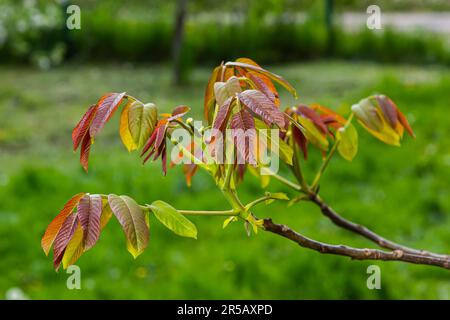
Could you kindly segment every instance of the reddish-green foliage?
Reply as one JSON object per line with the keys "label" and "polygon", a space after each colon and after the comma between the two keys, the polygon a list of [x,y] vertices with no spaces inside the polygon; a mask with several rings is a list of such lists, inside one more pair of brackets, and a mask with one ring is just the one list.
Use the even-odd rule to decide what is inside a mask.
{"label": "reddish-green foliage", "polygon": [[[242,181],[247,169],[260,178],[264,189],[269,182],[271,175],[311,198],[316,193],[321,176],[330,159],[337,150],[344,159],[351,161],[356,155],[358,148],[358,137],[352,121],[354,115],[367,131],[385,143],[399,145],[404,129],[413,137],[413,132],[405,117],[390,98],[380,95],[363,99],[352,107],[352,112],[347,119],[333,111],[319,104],[290,106],[283,111],[275,84],[280,85],[297,98],[295,88],[283,78],[264,69],[249,58],[240,58],[233,62],[223,63],[214,69],[205,90],[204,103],[205,125],[200,128],[194,126],[191,119],[183,119],[190,110],[187,105],[176,106],[170,114],[159,114],[155,104],[142,102],[126,93],[107,93],[95,104],[90,106],[72,132],[73,150],[80,148],[80,163],[87,172],[90,150],[96,136],[123,102],[127,101],[120,115],[120,136],[128,151],[139,150],[144,163],[161,158],[163,174],[167,169],[167,158],[170,142],[179,147],[178,159],[171,159],[171,166],[178,164],[183,159],[188,158],[192,162],[184,164],[183,170],[188,186],[199,168],[207,170],[230,204],[231,209],[219,211],[200,211],[178,210],[168,204],[158,200],[149,205],[140,205],[128,196],[107,195],[80,193],[71,198],[48,227],[42,239],[42,248],[47,255],[53,245],[55,269],[73,264],[84,252],[90,249],[98,242],[101,232],[113,215],[117,218],[125,234],[127,249],[135,258],[143,252],[149,241],[149,215],[153,214],[165,226],[180,236],[197,238],[197,230],[194,224],[184,216],[189,214],[216,215],[228,216],[223,227],[234,221],[242,220],[248,233],[263,228],[263,220],[258,219],[250,212],[253,206],[260,203],[288,199],[286,195],[279,193],[265,195],[244,206],[238,198],[237,187]],[[297,151],[301,150],[306,160],[310,143],[323,154],[324,160],[312,184],[308,184],[301,173]],[[225,134],[228,129],[240,132],[230,140],[225,139],[225,144],[237,152],[238,157],[226,155],[227,162],[219,162],[216,151],[217,137],[213,136],[209,140],[199,141],[198,137],[211,128]],[[257,151],[271,151],[291,169],[300,185],[296,186],[273,172]],[[182,130],[194,140],[183,147],[173,136],[175,130]],[[204,152],[199,157],[195,150],[200,147]],[[267,134],[267,130],[277,130],[275,135]],[[292,203],[302,200],[299,195]],[[239,163],[238,158],[243,158],[245,163]]]}

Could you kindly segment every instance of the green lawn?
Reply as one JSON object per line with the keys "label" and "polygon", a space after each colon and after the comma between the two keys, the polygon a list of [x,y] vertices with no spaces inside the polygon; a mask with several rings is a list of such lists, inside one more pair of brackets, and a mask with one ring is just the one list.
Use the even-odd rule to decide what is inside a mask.
{"label": "green lawn", "polygon": [[[239,222],[222,231],[222,218],[192,217],[199,230],[198,241],[177,237],[158,223],[152,223],[150,245],[136,261],[126,250],[124,235],[115,219],[105,229],[98,244],[77,262],[82,271],[82,290],[67,290],[65,270],[55,274],[51,259],[45,256],[40,247],[40,239],[46,226],[69,197],[79,192],[128,194],[141,203],[160,199],[182,209],[227,209],[226,203],[205,174],[196,175],[193,188],[186,188],[180,168],[169,170],[167,177],[162,177],[158,163],[144,166],[136,153],[128,153],[120,142],[117,115],[99,136],[91,154],[90,171],[87,176],[79,166],[78,155],[71,151],[70,132],[84,111],[106,91],[125,91],[145,101],[152,101],[166,111],[179,104],[189,104],[198,119],[202,113],[203,88],[209,76],[208,69],[194,70],[190,86],[172,89],[167,67],[95,66],[73,66],[43,72],[27,69],[0,68],[0,299],[10,288],[19,288],[32,299],[163,299],[252,298],[257,299],[366,298],[370,299],[409,298],[450,299],[450,273],[443,269],[392,262],[360,262],[307,250],[272,234],[262,232],[249,238]],[[450,118],[448,114],[450,98],[449,69],[387,66],[330,62],[318,63],[275,66],[271,69],[287,78],[298,89],[301,103],[318,102],[344,112],[362,97],[379,92],[391,96],[407,116],[416,132],[417,140],[406,137],[401,148],[388,147],[360,129],[360,152],[351,164],[339,158],[333,160],[322,184],[321,195],[344,216],[366,225],[387,237],[410,246],[441,252],[450,253]],[[278,222],[286,223],[310,237],[332,243],[368,247],[372,244],[332,225],[313,205],[302,203],[287,209],[283,202],[256,209],[259,217],[271,216]],[[382,290],[368,290],[366,269],[371,263],[381,267]],[[264,193],[256,180],[249,176],[240,190],[245,201]],[[321,158],[315,149],[307,165],[310,179]],[[292,192],[273,181],[268,189]],[[295,102],[283,92],[282,100],[287,107]]]}

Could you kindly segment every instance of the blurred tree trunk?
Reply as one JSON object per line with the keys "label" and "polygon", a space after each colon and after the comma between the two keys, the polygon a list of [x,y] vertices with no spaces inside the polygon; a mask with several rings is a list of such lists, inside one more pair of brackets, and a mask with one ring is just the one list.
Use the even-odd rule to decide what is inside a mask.
{"label": "blurred tree trunk", "polygon": [[187,0],[177,0],[177,6],[175,16],[175,24],[173,41],[172,46],[173,72],[173,80],[176,85],[180,85],[183,81],[183,61],[182,61],[184,33],[185,22],[187,10],[186,11],[187,4]]}

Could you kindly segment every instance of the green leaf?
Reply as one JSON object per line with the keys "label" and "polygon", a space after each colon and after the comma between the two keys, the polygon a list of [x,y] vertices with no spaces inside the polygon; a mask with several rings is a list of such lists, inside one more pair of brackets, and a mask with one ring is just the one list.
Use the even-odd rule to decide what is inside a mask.
{"label": "green leaf", "polygon": [[289,200],[289,198],[286,194],[281,192],[277,193],[274,193],[266,192],[266,197],[270,197],[270,199],[268,199],[264,202],[267,204],[268,204],[272,203],[275,200]]}
{"label": "green leaf", "polygon": [[258,131],[258,138],[267,141],[267,144],[271,151],[277,154],[282,161],[289,165],[293,165],[293,148],[280,138],[276,139],[279,141],[272,140],[272,136],[268,130],[271,130],[264,123],[264,122],[259,119],[255,118],[255,126]]}
{"label": "green leaf", "polygon": [[193,223],[171,206],[163,201],[157,200],[150,205],[150,208],[153,212],[158,220],[169,229],[178,235],[192,238],[197,239],[197,228]]}
{"label": "green leaf", "polygon": [[339,143],[337,149],[341,156],[348,161],[352,161],[356,155],[358,150],[358,134],[354,126],[349,122],[347,125],[337,130],[336,138]]}
{"label": "green leaf", "polygon": [[108,197],[108,201],[111,209],[121,225],[127,239],[127,249],[133,256],[135,258],[142,253],[148,244],[149,234],[149,229],[146,223],[145,214],[141,208],[134,200],[127,196],[118,196],[111,193]]}
{"label": "green leaf", "polygon": [[300,116],[299,118],[298,116],[298,121],[303,128],[302,132],[306,137],[308,141],[323,151],[327,151],[329,146],[329,143],[325,135],[316,127],[312,121],[307,118]]}

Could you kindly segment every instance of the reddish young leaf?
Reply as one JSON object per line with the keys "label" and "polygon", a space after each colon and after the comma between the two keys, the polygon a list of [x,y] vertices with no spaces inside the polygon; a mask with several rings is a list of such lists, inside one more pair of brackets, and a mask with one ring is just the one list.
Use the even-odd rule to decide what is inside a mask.
{"label": "reddish young leaf", "polygon": [[183,172],[185,176],[187,186],[189,187],[191,186],[192,178],[195,174],[197,172],[198,166],[195,164],[184,164],[183,167]]}
{"label": "reddish young leaf", "polygon": [[167,128],[169,123],[167,120],[164,119],[160,121],[160,126],[157,127],[157,132],[155,142],[155,149],[159,149],[163,142],[165,141]]}
{"label": "reddish young leaf", "polygon": [[246,75],[253,83],[255,85],[256,89],[260,91],[266,95],[276,106],[279,106],[279,103],[278,94],[275,89],[275,88],[271,89],[261,77],[262,76],[258,76],[253,72],[248,72]]}
{"label": "reddish young leaf", "polygon": [[[224,71],[221,72],[220,75],[219,81],[226,81],[230,78],[234,76],[235,74],[234,68],[224,68]],[[223,77],[222,75],[223,73]]]}
{"label": "reddish young leaf", "polygon": [[399,122],[403,125],[406,130],[411,137],[415,138],[415,135],[408,121],[402,112],[396,107],[397,108],[398,118]]}
{"label": "reddish young leaf", "polygon": [[[245,69],[237,67],[242,75],[242,76],[249,77],[249,73],[253,75],[264,82],[264,83],[274,95],[276,99],[275,100],[274,102],[278,107],[280,102],[279,100],[279,96],[278,92],[270,78],[260,73],[253,71],[249,71]],[[263,68],[261,66],[254,61],[248,58],[239,58],[235,61],[237,62],[246,63],[244,64],[252,65],[259,68]]]}
{"label": "reddish young leaf", "polygon": [[96,134],[102,129],[104,125],[111,117],[115,111],[122,101],[126,93],[124,92],[122,93],[109,93],[105,95],[101,98],[97,104],[97,111],[95,115],[89,130],[91,137],[95,137]]}
{"label": "reddish young leaf", "polygon": [[398,121],[406,130],[411,137],[416,137],[409,123],[404,115],[390,98],[383,96],[378,95],[376,97],[382,111],[385,115],[393,129],[397,129],[396,128]]}
{"label": "reddish young leaf", "polygon": [[332,127],[337,130],[338,129],[343,126],[347,123],[347,120],[339,114],[332,110],[319,104],[311,104],[310,107],[318,113],[319,113],[322,120],[328,127]]}
{"label": "reddish young leaf", "polygon": [[240,111],[233,115],[230,125],[231,129],[238,130],[243,130],[243,135],[239,132],[235,132],[234,140],[235,146],[241,158],[240,159],[245,161],[245,163],[256,164],[255,150],[256,142],[256,135],[255,124],[252,116],[249,112],[242,108]]}
{"label": "reddish young leaf", "polygon": [[43,236],[41,241],[41,245],[46,255],[48,254],[52,245],[64,222],[78,203],[81,198],[86,194],[84,193],[79,193],[71,198],[64,206],[60,212],[48,226]]}
{"label": "reddish young leaf", "polygon": [[215,68],[212,73],[205,90],[204,101],[204,116],[206,120],[210,123],[212,116],[212,110],[214,106],[215,102],[214,93],[214,83],[218,81],[220,81],[220,76],[222,68],[222,65]]}
{"label": "reddish young leaf", "polygon": [[234,97],[229,97],[222,106],[220,106],[213,124],[213,128],[222,132],[225,130],[229,117],[231,113],[232,107],[234,101]]}
{"label": "reddish young leaf", "polygon": [[296,91],[292,86],[291,84],[281,77],[262,68],[261,67],[246,63],[236,61],[234,62],[228,62],[224,65],[227,66],[239,67],[247,70],[254,71],[267,77],[277,82],[287,89],[294,97],[298,97]]}
{"label": "reddish young leaf", "polygon": [[157,126],[153,132],[151,136],[150,136],[141,152],[141,157],[151,148],[155,141],[156,140],[158,124]]}
{"label": "reddish young leaf", "polygon": [[169,123],[168,119],[161,119],[158,123],[156,128],[143,149],[141,156],[143,156],[149,151],[146,157],[144,158],[143,163],[146,163],[150,158],[150,157],[154,155],[153,160],[156,160],[160,155],[161,157],[162,165],[162,169],[165,176],[167,170],[167,166],[166,143],[165,141],[167,128]]}
{"label": "reddish young leaf", "polygon": [[80,157],[80,162],[82,166],[87,173],[88,170],[88,164],[90,151],[91,145],[92,144],[91,137],[89,132],[87,132],[83,139],[82,144],[81,142]]}
{"label": "reddish young leaf", "polygon": [[75,151],[78,147],[82,140],[86,134],[90,126],[97,109],[97,105],[92,105],[88,110],[83,116],[75,128],[74,128],[72,132],[73,150]]}
{"label": "reddish young leaf", "polygon": [[171,121],[172,121],[182,117],[187,113],[191,110],[190,109],[189,107],[184,105],[180,105],[180,106],[175,107],[173,111],[172,110],[172,115],[166,120]]}
{"label": "reddish young leaf", "polygon": [[164,175],[165,176],[167,172],[167,156],[166,145],[164,144],[162,149],[161,154],[162,170]]}
{"label": "reddish young leaf", "polygon": [[285,117],[284,113],[279,110],[270,99],[269,99],[261,92],[257,90],[245,90],[238,95],[240,101],[249,109],[256,114],[261,117],[264,122],[269,125],[276,124],[278,127],[283,128],[285,127]]}
{"label": "reddish young leaf", "polygon": [[385,96],[381,95],[376,95],[376,99],[381,109],[381,110],[385,117],[388,121],[389,125],[394,129],[396,128],[398,120],[398,114],[396,106],[393,103],[390,99]]}
{"label": "reddish young leaf", "polygon": [[300,129],[295,126],[293,126],[292,129],[294,141],[295,141],[302,151],[304,156],[304,159],[307,160],[308,155],[307,144],[307,140],[303,133],[302,133]]}
{"label": "reddish young leaf", "polygon": [[72,238],[76,229],[78,224],[77,213],[74,212],[69,215],[62,225],[60,230],[57,235],[54,242],[53,252],[54,260],[54,267],[57,271],[59,267],[66,248],[69,242]]}
{"label": "reddish young leaf", "polygon": [[304,105],[300,105],[295,108],[295,111],[298,115],[307,117],[308,118],[325,134],[329,133],[328,132],[328,128],[327,127],[319,115],[312,109]]}
{"label": "reddish young leaf", "polygon": [[93,247],[96,243],[99,237],[101,228],[100,227],[100,220],[103,206],[102,199],[100,195],[86,195],[82,198],[81,198],[77,208],[80,221],[82,227],[85,235],[84,244],[84,249],[88,250]]}

